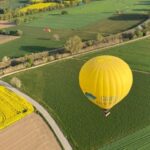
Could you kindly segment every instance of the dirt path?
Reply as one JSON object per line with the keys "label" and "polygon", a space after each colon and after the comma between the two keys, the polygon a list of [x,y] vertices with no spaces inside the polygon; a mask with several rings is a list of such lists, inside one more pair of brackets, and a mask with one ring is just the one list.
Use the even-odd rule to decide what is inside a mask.
{"label": "dirt path", "polygon": [[55,121],[50,115],[45,108],[38,103],[38,102],[27,95],[23,93],[17,89],[13,87],[9,84],[3,81],[0,81],[0,85],[2,85],[6,87],[14,92],[19,95],[23,97],[31,103],[41,114],[45,119],[52,129],[57,137],[61,144],[65,150],[72,150],[72,148],[69,142],[65,136],[62,132],[59,127]]}
{"label": "dirt path", "polygon": [[29,115],[10,126],[2,130],[0,130],[0,149],[3,150],[61,150],[61,148],[56,139],[54,135],[47,125],[40,116],[34,113],[33,113]]}

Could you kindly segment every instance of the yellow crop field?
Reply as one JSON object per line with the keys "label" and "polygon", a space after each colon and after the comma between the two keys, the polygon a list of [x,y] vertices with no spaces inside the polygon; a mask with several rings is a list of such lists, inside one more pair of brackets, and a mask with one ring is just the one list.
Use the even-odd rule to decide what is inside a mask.
{"label": "yellow crop field", "polygon": [[23,98],[19,96],[10,90],[2,86],[0,86],[0,129],[4,128],[10,125],[18,120],[19,120],[27,115],[32,113],[34,110],[33,106]]}
{"label": "yellow crop field", "polygon": [[47,3],[39,3],[30,5],[20,9],[21,12],[27,12],[29,10],[37,10],[46,8],[51,7],[57,6],[58,4],[59,3],[49,2]]}

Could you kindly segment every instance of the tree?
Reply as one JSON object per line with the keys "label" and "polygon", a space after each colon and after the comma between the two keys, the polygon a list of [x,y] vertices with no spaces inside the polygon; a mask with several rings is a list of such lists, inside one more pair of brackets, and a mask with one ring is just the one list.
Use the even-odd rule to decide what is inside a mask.
{"label": "tree", "polygon": [[62,10],[61,13],[61,15],[67,15],[68,13],[68,11],[64,10]]}
{"label": "tree", "polygon": [[11,59],[7,56],[5,56],[2,58],[2,62],[4,62],[4,63],[9,61]]}
{"label": "tree", "polygon": [[13,77],[10,82],[12,85],[18,88],[22,88],[21,87],[22,84],[20,79],[16,77]]}
{"label": "tree", "polygon": [[136,36],[139,37],[143,36],[143,32],[139,29],[137,28],[134,33],[135,33]]}
{"label": "tree", "polygon": [[65,47],[65,51],[66,50],[72,53],[72,54],[76,53],[83,47],[83,43],[80,37],[78,36],[74,36],[70,38],[69,38],[66,42],[64,46]]}
{"label": "tree", "polygon": [[17,18],[13,21],[17,24],[15,25],[20,25],[22,21],[20,18]]}
{"label": "tree", "polygon": [[16,34],[17,36],[21,36],[23,33],[23,31],[18,29],[17,31],[16,29]]}
{"label": "tree", "polygon": [[60,36],[57,34],[53,34],[53,36],[54,40],[59,41],[60,40]]}
{"label": "tree", "polygon": [[101,42],[102,41],[104,37],[99,33],[97,35],[97,41]]}

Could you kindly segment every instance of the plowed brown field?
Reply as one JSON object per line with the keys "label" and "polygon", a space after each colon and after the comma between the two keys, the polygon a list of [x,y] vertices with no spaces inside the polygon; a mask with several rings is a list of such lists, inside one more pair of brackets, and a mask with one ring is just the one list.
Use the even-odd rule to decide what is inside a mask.
{"label": "plowed brown field", "polygon": [[34,113],[32,113],[21,120],[17,122],[11,126],[7,128],[0,131],[0,149],[5,150],[61,150],[61,148],[52,132],[40,116]]}
{"label": "plowed brown field", "polygon": [[8,28],[14,26],[16,25],[12,23],[10,23],[7,21],[0,21],[0,29],[4,28]]}

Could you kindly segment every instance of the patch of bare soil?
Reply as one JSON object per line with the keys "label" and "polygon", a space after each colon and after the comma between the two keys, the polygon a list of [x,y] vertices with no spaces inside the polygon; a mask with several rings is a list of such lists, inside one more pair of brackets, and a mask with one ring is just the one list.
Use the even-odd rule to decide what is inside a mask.
{"label": "patch of bare soil", "polygon": [[34,113],[32,113],[19,121],[12,125],[7,128],[0,131],[0,149],[3,150],[61,150],[61,148],[56,139],[54,135],[47,125],[40,116]]}
{"label": "patch of bare soil", "polygon": [[21,37],[18,36],[14,36],[6,35],[0,35],[0,44],[3,44],[10,41],[14,40]]}
{"label": "patch of bare soil", "polygon": [[14,26],[16,25],[13,23],[11,23],[7,21],[0,21],[0,29],[7,28]]}

